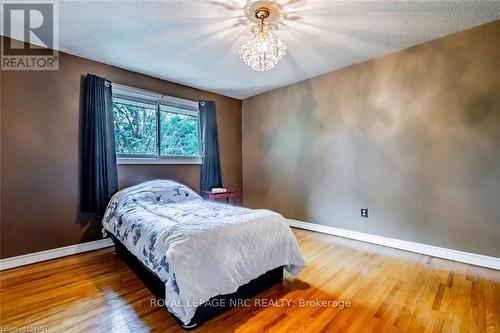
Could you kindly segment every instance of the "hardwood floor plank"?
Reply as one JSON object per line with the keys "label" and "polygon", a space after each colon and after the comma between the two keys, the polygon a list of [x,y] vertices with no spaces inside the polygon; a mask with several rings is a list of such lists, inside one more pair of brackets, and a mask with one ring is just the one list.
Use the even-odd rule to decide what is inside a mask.
{"label": "hardwood floor plank", "polygon": [[[269,289],[258,295],[257,299],[277,301],[269,306],[255,305],[233,309],[199,327],[198,332],[500,332],[500,272],[483,268],[299,229],[293,229],[305,256],[307,266],[297,278],[287,275],[283,284]],[[164,308],[151,306],[152,295],[130,269],[108,248],[0,272],[0,325],[4,328],[46,326],[49,332],[184,332]],[[350,306],[342,307],[331,305],[336,301],[350,301]],[[279,305],[278,300],[288,301],[287,305]],[[320,305],[323,300],[327,306]],[[307,306],[300,306],[307,301]]]}

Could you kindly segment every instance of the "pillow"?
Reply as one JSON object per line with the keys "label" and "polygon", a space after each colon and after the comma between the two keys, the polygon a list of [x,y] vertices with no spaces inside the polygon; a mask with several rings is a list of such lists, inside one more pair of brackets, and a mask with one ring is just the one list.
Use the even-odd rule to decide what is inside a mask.
{"label": "pillow", "polygon": [[145,182],[123,189],[116,193],[112,200],[119,202],[125,198],[125,196],[129,198],[139,199],[152,202],[165,203],[176,203],[191,200],[202,199],[195,191],[184,185],[170,180],[153,180]]}

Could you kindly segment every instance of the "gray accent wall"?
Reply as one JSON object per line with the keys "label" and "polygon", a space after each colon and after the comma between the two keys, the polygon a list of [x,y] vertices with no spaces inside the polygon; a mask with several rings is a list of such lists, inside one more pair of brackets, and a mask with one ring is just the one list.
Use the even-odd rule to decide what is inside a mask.
{"label": "gray accent wall", "polygon": [[[500,257],[500,45],[500,20],[376,59],[249,98],[243,101],[243,184],[245,205],[255,208],[270,208],[289,218],[335,227],[492,256]],[[362,218],[359,211],[363,207],[369,208],[369,218]]]}

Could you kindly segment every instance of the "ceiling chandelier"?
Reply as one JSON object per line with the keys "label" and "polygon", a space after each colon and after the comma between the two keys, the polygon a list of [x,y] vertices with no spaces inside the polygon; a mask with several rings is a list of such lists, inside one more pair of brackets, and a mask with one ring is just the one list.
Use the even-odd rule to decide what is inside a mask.
{"label": "ceiling chandelier", "polygon": [[257,24],[252,25],[251,29],[250,38],[242,43],[239,50],[240,57],[244,62],[254,70],[259,71],[267,71],[271,69],[279,62],[286,52],[286,46],[284,42],[278,38],[272,25],[263,21],[270,16],[270,10],[265,7],[256,8],[255,17],[261,21]]}

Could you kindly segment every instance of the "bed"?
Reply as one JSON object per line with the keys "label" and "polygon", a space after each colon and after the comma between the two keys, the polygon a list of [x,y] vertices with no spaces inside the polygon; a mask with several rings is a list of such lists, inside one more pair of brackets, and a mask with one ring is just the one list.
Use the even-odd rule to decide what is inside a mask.
{"label": "bed", "polygon": [[193,329],[236,304],[230,300],[246,299],[281,281],[284,269],[293,275],[298,274],[305,264],[295,237],[282,216],[272,211],[248,209],[204,200],[190,188],[170,180],[154,180],[121,190],[112,197],[103,218],[103,231],[113,239],[117,254],[122,257],[180,324],[184,329]]}

